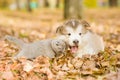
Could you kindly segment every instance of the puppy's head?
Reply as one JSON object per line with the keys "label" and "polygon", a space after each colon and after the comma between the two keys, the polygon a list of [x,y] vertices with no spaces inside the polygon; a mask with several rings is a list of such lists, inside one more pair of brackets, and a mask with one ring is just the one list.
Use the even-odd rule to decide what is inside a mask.
{"label": "puppy's head", "polygon": [[56,33],[58,33],[60,35],[64,36],[64,40],[66,41],[67,45],[69,45],[70,49],[72,52],[72,53],[76,53],[76,51],[77,51],[79,46],[82,42],[82,38],[86,33],[88,30],[90,26],[86,21],[81,20],[81,21],[74,19],[70,20],[67,21],[57,28]]}
{"label": "puppy's head", "polygon": [[66,43],[65,42],[65,41],[58,39],[54,39],[56,40],[52,40],[51,43],[52,48],[57,54],[58,55],[65,52],[65,51],[67,47]]}

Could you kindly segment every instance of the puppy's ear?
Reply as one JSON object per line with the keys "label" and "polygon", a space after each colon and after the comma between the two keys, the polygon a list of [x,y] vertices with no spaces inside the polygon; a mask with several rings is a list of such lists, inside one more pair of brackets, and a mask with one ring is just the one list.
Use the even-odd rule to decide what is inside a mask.
{"label": "puppy's ear", "polygon": [[91,26],[90,25],[87,21],[83,20],[81,22],[83,26],[87,28]]}
{"label": "puppy's ear", "polygon": [[63,26],[60,26],[56,29],[56,33],[61,34],[63,34],[63,29],[64,31]]}

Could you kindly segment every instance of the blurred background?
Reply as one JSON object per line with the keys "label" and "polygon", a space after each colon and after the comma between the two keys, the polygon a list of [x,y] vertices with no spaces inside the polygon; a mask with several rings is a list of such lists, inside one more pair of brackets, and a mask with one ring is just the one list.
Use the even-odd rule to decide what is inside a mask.
{"label": "blurred background", "polygon": [[58,26],[66,20],[69,19],[74,18],[86,20],[91,26],[91,29],[95,32],[103,36],[107,46],[112,46],[117,49],[120,49],[120,0],[0,0],[0,39],[1,39],[6,35],[12,35],[21,38],[26,41],[29,42],[42,39],[53,37],[55,37],[55,31]]}

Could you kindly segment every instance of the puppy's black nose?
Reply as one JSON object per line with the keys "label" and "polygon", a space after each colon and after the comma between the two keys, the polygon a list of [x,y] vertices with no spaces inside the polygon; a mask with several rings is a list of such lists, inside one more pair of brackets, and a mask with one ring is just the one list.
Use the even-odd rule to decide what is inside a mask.
{"label": "puppy's black nose", "polygon": [[78,44],[80,42],[78,40],[74,40],[73,42],[74,44]]}

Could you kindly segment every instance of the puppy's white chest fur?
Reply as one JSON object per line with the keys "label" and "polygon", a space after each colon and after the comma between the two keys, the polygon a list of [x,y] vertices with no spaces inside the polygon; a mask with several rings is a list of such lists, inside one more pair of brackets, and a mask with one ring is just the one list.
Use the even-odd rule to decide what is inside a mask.
{"label": "puppy's white chest fur", "polygon": [[104,45],[102,37],[99,36],[99,35],[89,32],[87,32],[82,38],[82,42],[83,43],[79,44],[79,48],[76,54],[73,55],[76,57],[81,57],[86,54],[88,54],[92,55],[104,50]]}

